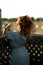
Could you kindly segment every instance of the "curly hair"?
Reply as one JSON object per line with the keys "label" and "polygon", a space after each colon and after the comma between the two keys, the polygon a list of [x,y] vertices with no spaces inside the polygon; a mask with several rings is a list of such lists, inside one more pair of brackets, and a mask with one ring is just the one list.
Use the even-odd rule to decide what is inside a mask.
{"label": "curly hair", "polygon": [[18,23],[20,27],[20,32],[24,32],[24,35],[26,31],[27,33],[26,29],[28,29],[28,34],[30,35],[33,30],[35,27],[33,22],[31,18],[31,16],[30,18],[27,14],[26,16],[22,16],[18,17]]}

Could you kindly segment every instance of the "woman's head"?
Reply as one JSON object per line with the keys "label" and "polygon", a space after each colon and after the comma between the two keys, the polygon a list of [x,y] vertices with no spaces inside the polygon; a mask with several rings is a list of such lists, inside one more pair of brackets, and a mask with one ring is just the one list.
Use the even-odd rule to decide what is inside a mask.
{"label": "woman's head", "polygon": [[26,36],[27,34],[30,35],[32,33],[35,28],[34,24],[32,20],[29,16],[25,15],[27,16],[22,16],[18,17],[18,19],[17,23],[21,33],[25,34]]}

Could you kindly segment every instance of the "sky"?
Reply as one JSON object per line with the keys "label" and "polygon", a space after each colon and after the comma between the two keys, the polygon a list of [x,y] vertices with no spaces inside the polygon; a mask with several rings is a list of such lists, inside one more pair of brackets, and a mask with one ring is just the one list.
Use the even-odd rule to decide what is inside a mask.
{"label": "sky", "polygon": [[25,15],[29,15],[31,17],[37,18],[38,17],[42,17],[43,19],[43,0],[0,0],[0,9],[2,9],[1,14],[2,14],[1,17],[4,18],[12,18],[21,16]]}

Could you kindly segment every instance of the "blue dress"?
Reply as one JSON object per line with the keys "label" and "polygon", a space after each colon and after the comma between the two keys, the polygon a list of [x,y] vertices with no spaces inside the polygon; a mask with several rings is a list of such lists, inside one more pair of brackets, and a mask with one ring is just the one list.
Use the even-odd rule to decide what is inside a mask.
{"label": "blue dress", "polygon": [[10,58],[10,65],[29,65],[29,57],[28,52],[24,45],[26,44],[26,37],[22,35],[20,35],[18,31],[13,31],[15,32],[12,31],[10,31],[6,34],[5,39],[8,40],[10,39],[11,41],[10,40],[10,45],[12,48],[12,50],[10,54],[11,55]]}

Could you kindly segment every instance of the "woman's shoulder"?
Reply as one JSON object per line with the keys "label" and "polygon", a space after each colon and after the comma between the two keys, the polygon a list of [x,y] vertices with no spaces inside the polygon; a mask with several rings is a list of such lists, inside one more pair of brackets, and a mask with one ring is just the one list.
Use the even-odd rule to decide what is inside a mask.
{"label": "woman's shoulder", "polygon": [[7,33],[6,33],[5,37],[12,38],[12,37],[16,37],[18,34],[18,33],[15,29],[14,31],[10,31]]}
{"label": "woman's shoulder", "polygon": [[18,33],[17,30],[12,30],[7,33],[8,34],[14,34]]}

